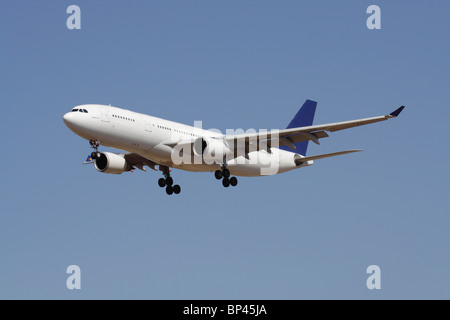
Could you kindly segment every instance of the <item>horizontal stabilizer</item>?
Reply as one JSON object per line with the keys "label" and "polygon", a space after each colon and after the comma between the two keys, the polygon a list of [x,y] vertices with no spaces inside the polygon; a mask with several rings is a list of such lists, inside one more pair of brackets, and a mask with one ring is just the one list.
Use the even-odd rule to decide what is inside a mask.
{"label": "horizontal stabilizer", "polygon": [[364,150],[358,149],[354,149],[356,150],[350,150],[332,153],[325,154],[313,156],[297,158],[295,160],[295,164],[298,166],[308,161],[331,157],[345,154],[363,151]]}

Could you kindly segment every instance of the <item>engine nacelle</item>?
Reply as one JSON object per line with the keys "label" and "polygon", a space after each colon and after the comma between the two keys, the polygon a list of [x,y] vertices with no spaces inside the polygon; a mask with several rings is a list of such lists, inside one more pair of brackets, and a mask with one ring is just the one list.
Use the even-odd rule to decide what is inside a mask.
{"label": "engine nacelle", "polygon": [[116,154],[107,152],[100,153],[100,157],[94,160],[94,164],[95,168],[100,172],[111,174],[122,174],[123,172],[130,171],[132,167],[125,159],[123,155]]}
{"label": "engine nacelle", "polygon": [[232,152],[222,141],[212,138],[202,137],[204,138],[197,138],[194,142],[193,151],[196,156],[202,156],[204,160],[209,161],[222,161],[224,157]]}

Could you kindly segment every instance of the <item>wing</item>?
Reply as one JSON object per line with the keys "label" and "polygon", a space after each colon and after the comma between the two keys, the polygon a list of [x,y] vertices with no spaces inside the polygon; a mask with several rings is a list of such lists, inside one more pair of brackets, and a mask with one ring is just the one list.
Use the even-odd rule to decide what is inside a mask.
{"label": "wing", "polygon": [[123,155],[125,159],[131,166],[139,168],[141,170],[145,171],[144,166],[146,166],[152,169],[157,171],[156,166],[158,164],[136,153],[127,153]]}
{"label": "wing", "polygon": [[260,146],[256,146],[255,142],[263,141],[267,141],[267,147],[269,148],[274,145],[274,143],[278,141],[278,146],[282,146],[285,145],[293,149],[295,149],[294,143],[304,141],[311,140],[317,144],[320,144],[319,139],[328,137],[327,131],[332,132],[383,121],[397,117],[404,108],[404,105],[393,112],[387,115],[369,118],[333,123],[295,128],[280,130],[274,130],[266,132],[262,132],[226,136],[225,139],[229,144],[236,146],[238,141],[245,141],[246,149],[249,145],[253,145],[252,149],[259,150]]}

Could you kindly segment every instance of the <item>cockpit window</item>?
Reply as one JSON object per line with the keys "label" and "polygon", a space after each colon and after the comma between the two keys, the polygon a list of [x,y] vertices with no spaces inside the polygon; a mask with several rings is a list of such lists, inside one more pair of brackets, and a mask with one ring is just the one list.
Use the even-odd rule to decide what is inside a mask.
{"label": "cockpit window", "polygon": [[70,111],[72,112],[76,112],[87,113],[89,112],[85,109],[81,109],[75,108]]}

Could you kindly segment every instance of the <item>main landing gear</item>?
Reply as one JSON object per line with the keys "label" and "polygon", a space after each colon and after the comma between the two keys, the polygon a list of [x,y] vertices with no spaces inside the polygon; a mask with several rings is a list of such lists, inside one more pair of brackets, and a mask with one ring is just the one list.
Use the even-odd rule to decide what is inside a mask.
{"label": "main landing gear", "polygon": [[230,185],[234,187],[235,186],[238,184],[238,181],[236,177],[230,177],[230,172],[226,165],[222,165],[222,170],[219,170],[215,171],[215,178],[218,180],[222,179],[222,183],[225,188],[229,187]]}
{"label": "main landing gear", "polygon": [[100,142],[101,141],[92,139],[89,142],[91,146],[94,150],[91,154],[91,158],[94,160],[100,157],[100,151],[99,153],[98,149],[100,145]]}
{"label": "main landing gear", "polygon": [[164,178],[160,178],[158,181],[158,185],[162,188],[166,187],[166,193],[169,195],[175,194],[179,194],[181,191],[181,187],[178,185],[173,185],[173,180],[171,176],[170,175],[170,169],[167,167],[162,167],[161,165],[160,170],[163,171]]}

